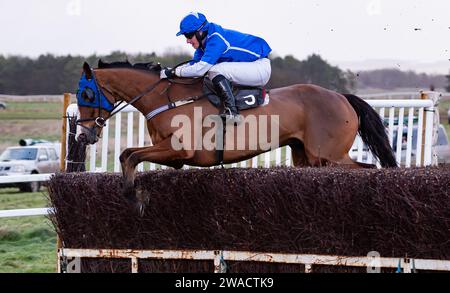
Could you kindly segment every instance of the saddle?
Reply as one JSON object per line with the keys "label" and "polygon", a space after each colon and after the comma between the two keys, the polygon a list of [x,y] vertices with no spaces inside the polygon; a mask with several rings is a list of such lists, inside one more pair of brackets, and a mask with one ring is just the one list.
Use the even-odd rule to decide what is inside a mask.
{"label": "saddle", "polygon": [[[235,96],[236,102],[236,106],[239,111],[257,107],[261,105],[267,105],[269,101],[269,95],[265,88],[245,86],[241,85],[236,85],[232,84],[233,95]],[[210,102],[213,105],[217,108],[221,109],[223,106],[222,100],[216,90],[212,82],[209,78],[204,78],[203,85],[203,92]]]}

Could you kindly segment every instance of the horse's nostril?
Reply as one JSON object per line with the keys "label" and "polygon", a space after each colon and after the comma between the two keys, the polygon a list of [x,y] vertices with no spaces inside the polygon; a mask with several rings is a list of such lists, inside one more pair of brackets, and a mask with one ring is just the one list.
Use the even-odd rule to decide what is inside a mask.
{"label": "horse's nostril", "polygon": [[79,135],[77,139],[78,142],[86,142],[86,135],[83,133],[79,134]]}

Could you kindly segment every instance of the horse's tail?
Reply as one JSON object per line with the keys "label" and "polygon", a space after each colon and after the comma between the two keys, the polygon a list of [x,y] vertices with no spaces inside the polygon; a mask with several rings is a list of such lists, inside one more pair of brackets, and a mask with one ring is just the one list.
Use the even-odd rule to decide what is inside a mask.
{"label": "horse's tail", "polygon": [[394,152],[389,143],[388,137],[386,133],[385,128],[381,119],[377,112],[367,103],[363,99],[351,94],[342,94],[345,96],[356,112],[359,120],[359,127],[358,132],[364,143],[368,146],[370,150],[379,160],[382,167],[397,167],[398,165],[394,156]]}

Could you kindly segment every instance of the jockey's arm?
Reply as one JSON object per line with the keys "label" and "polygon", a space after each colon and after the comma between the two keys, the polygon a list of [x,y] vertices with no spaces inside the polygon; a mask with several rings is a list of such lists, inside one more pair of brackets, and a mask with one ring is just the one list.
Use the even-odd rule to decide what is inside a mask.
{"label": "jockey's arm", "polygon": [[187,64],[176,68],[175,70],[175,74],[180,77],[198,77],[202,76],[208,72],[209,70],[213,65],[202,61],[200,61],[190,65]]}
{"label": "jockey's arm", "polygon": [[[195,63],[179,67],[175,69],[175,74],[180,77],[200,77],[206,74],[210,70],[212,66],[216,64],[222,53],[226,51],[228,47],[225,43],[221,38],[217,36],[213,36],[208,42],[203,55],[201,55],[202,51],[199,49],[197,50],[193,60]],[[198,61],[195,59],[200,59]]]}
{"label": "jockey's arm", "polygon": [[183,72],[186,67],[189,67],[199,62],[201,59],[204,53],[204,51],[200,48],[195,51],[195,52],[192,60],[188,63],[180,66],[175,69],[175,75],[181,77],[186,77]]}

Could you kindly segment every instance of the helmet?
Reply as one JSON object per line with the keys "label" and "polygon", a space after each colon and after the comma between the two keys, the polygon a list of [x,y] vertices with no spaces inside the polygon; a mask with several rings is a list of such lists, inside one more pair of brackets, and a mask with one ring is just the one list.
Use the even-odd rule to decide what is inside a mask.
{"label": "helmet", "polygon": [[207,27],[208,23],[208,22],[204,14],[196,12],[192,12],[185,16],[180,23],[180,31],[175,36],[179,36],[186,33],[190,33],[202,30]]}

